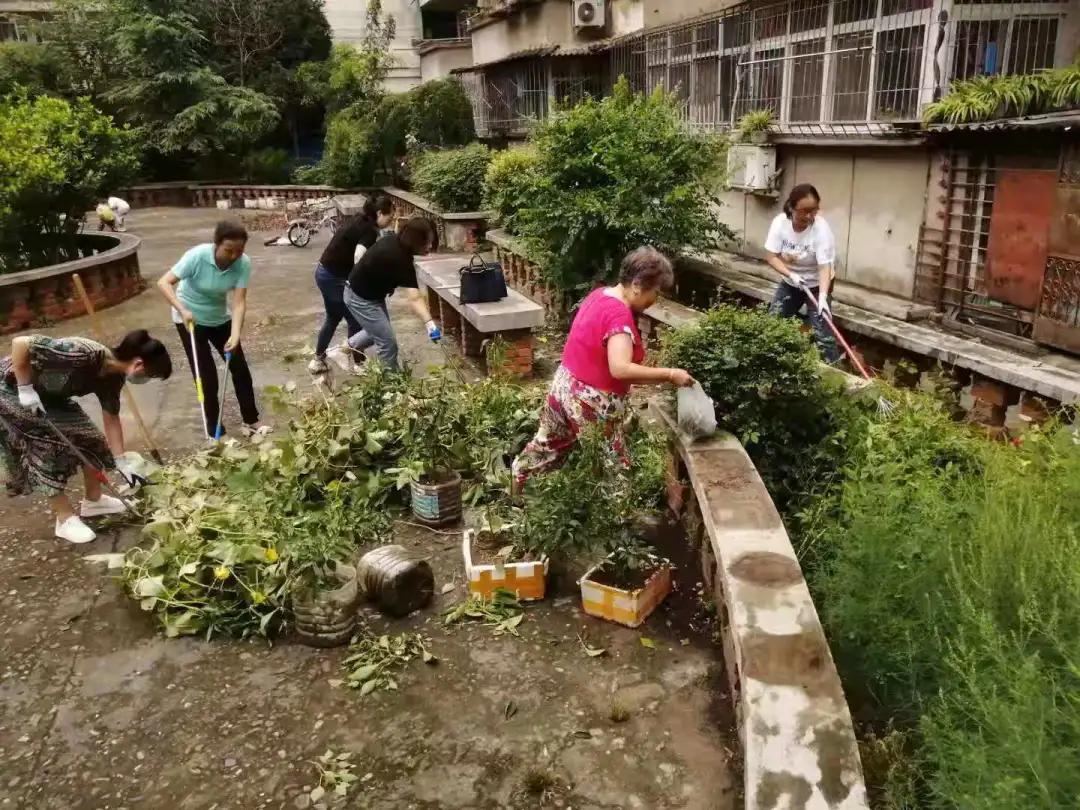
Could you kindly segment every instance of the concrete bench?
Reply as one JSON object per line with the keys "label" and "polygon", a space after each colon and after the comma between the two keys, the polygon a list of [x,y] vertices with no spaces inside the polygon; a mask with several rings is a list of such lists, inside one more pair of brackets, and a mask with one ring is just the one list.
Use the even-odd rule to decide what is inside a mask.
{"label": "concrete bench", "polygon": [[416,262],[418,280],[426,291],[432,316],[438,318],[447,339],[452,339],[460,344],[463,354],[472,357],[483,356],[486,342],[500,338],[506,346],[506,354],[502,361],[503,370],[526,377],[532,370],[534,341],[532,330],[544,324],[544,308],[516,290],[510,289],[507,297],[497,302],[477,304],[462,304],[460,300],[460,268],[469,262],[469,255],[422,259]]}

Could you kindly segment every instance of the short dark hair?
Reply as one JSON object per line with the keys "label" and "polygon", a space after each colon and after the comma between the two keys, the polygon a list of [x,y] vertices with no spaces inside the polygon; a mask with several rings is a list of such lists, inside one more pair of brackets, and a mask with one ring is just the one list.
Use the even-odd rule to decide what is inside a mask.
{"label": "short dark hair", "polygon": [[813,197],[816,203],[820,203],[821,199],[820,195],[816,187],[809,183],[797,184],[792,188],[783,206],[783,212],[790,220],[797,204],[803,199],[807,197]]}
{"label": "short dark hair", "polygon": [[172,368],[171,359],[166,348],[162,342],[151,337],[145,328],[127,333],[119,345],[111,351],[117,360],[127,362],[137,358],[142,360],[149,376],[160,379],[167,379],[171,376]]}
{"label": "short dark hair", "polygon": [[248,240],[248,233],[242,224],[234,220],[222,220],[217,223],[214,232],[213,241],[215,245],[220,245],[223,241],[230,240],[239,240],[245,242]]}
{"label": "short dark hair", "polygon": [[619,283],[626,286],[636,283],[644,290],[663,289],[670,288],[674,281],[673,263],[662,253],[652,246],[642,246],[628,253],[622,261],[619,273]]}
{"label": "short dark hair", "polygon": [[408,220],[398,235],[401,242],[409,251],[415,255],[421,254],[425,251],[437,249],[438,243],[438,237],[436,228],[430,219],[420,216],[415,216]]}
{"label": "short dark hair", "polygon": [[393,210],[393,204],[391,199],[386,195],[379,195],[377,196],[369,196],[365,201],[362,210],[362,218],[375,221],[378,214],[390,215]]}

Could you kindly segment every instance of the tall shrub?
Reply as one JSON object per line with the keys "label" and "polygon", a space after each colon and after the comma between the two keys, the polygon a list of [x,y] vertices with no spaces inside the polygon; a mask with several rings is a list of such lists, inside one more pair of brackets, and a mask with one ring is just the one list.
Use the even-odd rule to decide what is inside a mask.
{"label": "tall shrub", "polygon": [[538,157],[534,149],[526,147],[508,149],[497,153],[493,156],[484,179],[484,207],[495,212],[502,227],[513,233],[517,233],[520,227],[519,212],[532,202],[538,180]]}
{"label": "tall shrub", "polygon": [[825,484],[836,466],[836,429],[844,413],[853,406],[822,380],[818,353],[796,322],[771,316],[764,308],[750,309],[724,305],[711,310],[702,318],[667,335],[664,346],[665,363],[687,369],[715,402],[719,426],[734,433],[744,443],[781,511],[793,511],[805,504],[808,493]]}
{"label": "tall shrub", "polygon": [[446,211],[474,211],[479,209],[482,201],[484,178],[491,159],[491,151],[483,144],[475,143],[458,149],[434,150],[422,153],[416,161],[412,174],[413,183],[418,193],[427,198]]}
{"label": "tall shrub", "polygon": [[690,132],[681,122],[675,99],[660,92],[647,96],[633,94],[625,80],[620,80],[611,96],[600,101],[590,99],[552,116],[535,134],[539,179],[531,205],[520,210],[520,230],[535,256],[555,283],[569,290],[609,276],[623,254],[645,243],[672,250],[690,246],[704,249],[714,246],[719,235],[727,232],[713,214],[714,194],[723,166],[723,144],[719,140]]}
{"label": "tall shrub", "polygon": [[132,132],[117,127],[85,99],[72,102],[45,96],[30,99],[21,94],[0,98],[0,271],[5,272],[48,264],[64,258],[65,237],[75,232],[85,212],[92,207],[97,196],[117,189],[132,180],[138,168],[136,140]]}

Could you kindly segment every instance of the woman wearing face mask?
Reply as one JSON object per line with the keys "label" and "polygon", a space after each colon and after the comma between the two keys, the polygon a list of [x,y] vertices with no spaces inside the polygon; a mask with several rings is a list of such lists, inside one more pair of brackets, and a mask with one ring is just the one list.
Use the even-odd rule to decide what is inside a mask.
{"label": "woman wearing face mask", "polygon": [[[158,288],[173,307],[173,318],[194,376],[193,347],[197,357],[204,398],[205,424],[212,435],[218,423],[219,400],[216,366],[211,347],[223,357],[226,352],[232,353],[229,368],[244,424],[241,432],[246,436],[262,435],[271,431],[270,427],[260,423],[252,376],[240,343],[245,318],[251,262],[245,251],[248,235],[243,226],[236,222],[222,221],[215,227],[213,242],[189,249],[172,269],[159,279]],[[231,312],[228,297],[231,292]]]}
{"label": "woman wearing face mask", "polygon": [[636,316],[655,302],[661,290],[670,287],[673,281],[673,269],[669,260],[653,247],[641,247],[628,254],[621,264],[618,282],[615,286],[596,289],[582,301],[573,322],[565,345],[561,363],[552,382],[541,416],[537,434],[513,462],[514,488],[519,492],[529,476],[551,469],[561,463],[574,445],[583,425],[600,421],[611,438],[613,449],[624,457],[621,428],[628,411],[629,393],[631,384],[670,384],[681,387],[693,384],[690,374],[682,369],[643,366],[645,351],[636,323]]}
{"label": "woman wearing face mask", "polygon": [[[833,364],[839,360],[840,352],[832,333],[823,318],[832,318],[828,297],[833,277],[833,264],[835,260],[835,241],[830,227],[819,213],[820,195],[812,184],[800,184],[792,189],[781,213],[772,222],[765,242],[766,260],[783,278],[777,289],[769,311],[784,317],[794,317],[806,304],[809,319],[826,362]],[[811,301],[807,291],[818,301],[817,308]]]}
{"label": "woman wearing face mask", "polygon": [[[102,493],[101,483],[84,467],[85,496],[77,516],[63,489],[82,462],[48,425],[50,421],[99,469],[118,469],[129,481],[134,478],[130,460],[124,457],[124,439],[119,415],[121,390],[125,382],[142,383],[152,378],[167,379],[171,373],[171,361],[165,346],[142,329],[129,333],[114,350],[80,337],[58,339],[37,335],[14,338],[10,356],[0,360],[0,462],[9,495],[37,492],[48,497],[56,519],[55,536],[76,544],[93,541],[95,533],[80,519],[123,512],[123,502]],[[104,436],[73,398],[95,393],[103,410]]]}
{"label": "woman wearing face mask", "polygon": [[368,197],[360,214],[351,218],[338,228],[324,250],[315,269],[315,280],[324,302],[325,314],[323,323],[317,335],[314,359],[309,363],[308,370],[313,375],[324,374],[327,370],[326,360],[328,356],[346,371],[355,371],[355,359],[363,359],[362,353],[357,356],[346,346],[327,351],[334,334],[342,319],[346,320],[349,339],[363,328],[345,305],[344,294],[349,275],[360,254],[373,246],[378,239],[381,231],[389,226],[392,218],[392,202],[386,195],[375,197]]}

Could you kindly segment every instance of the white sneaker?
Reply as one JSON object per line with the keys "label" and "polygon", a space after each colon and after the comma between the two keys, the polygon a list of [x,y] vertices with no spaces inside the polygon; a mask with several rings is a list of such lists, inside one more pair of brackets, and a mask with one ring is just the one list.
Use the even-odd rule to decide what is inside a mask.
{"label": "white sneaker", "polygon": [[321,375],[327,373],[328,367],[325,358],[315,357],[308,364],[307,369],[311,375]]}
{"label": "white sneaker", "polygon": [[328,351],[327,355],[327,359],[331,360],[344,371],[351,374],[362,374],[362,363],[358,365],[355,361],[354,352],[346,346],[339,346]]}
{"label": "white sneaker", "polygon": [[274,431],[271,425],[260,423],[255,423],[250,425],[246,424],[241,427],[241,434],[247,438],[261,438]]}
{"label": "white sneaker", "polygon": [[57,518],[55,529],[55,536],[75,544],[83,544],[91,542],[96,539],[96,533],[77,516],[73,515],[62,522]]}
{"label": "white sneaker", "polygon": [[80,516],[86,518],[123,513],[126,509],[124,503],[118,499],[103,493],[97,501],[90,501],[85,499],[81,502],[80,509]]}

